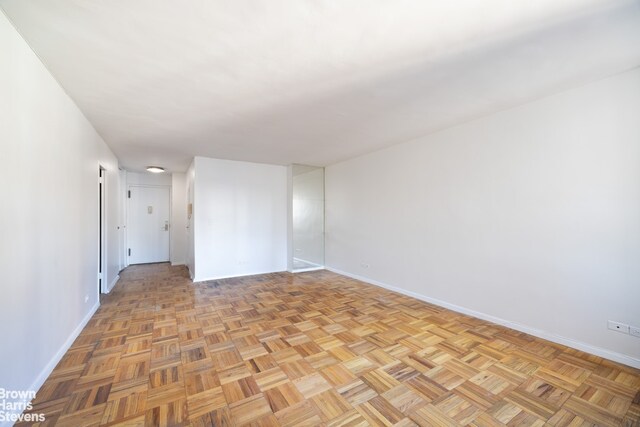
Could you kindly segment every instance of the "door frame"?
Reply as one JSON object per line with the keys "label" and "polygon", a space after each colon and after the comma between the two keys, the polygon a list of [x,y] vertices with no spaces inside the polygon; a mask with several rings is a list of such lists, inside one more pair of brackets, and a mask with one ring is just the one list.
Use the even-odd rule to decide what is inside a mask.
{"label": "door frame", "polygon": [[127,193],[127,185],[126,170],[118,168],[118,175],[119,180],[118,189],[118,233],[119,231],[118,238],[118,257],[119,273],[128,266],[127,245],[126,213],[128,204]]}
{"label": "door frame", "polygon": [[107,211],[106,207],[107,199],[106,195],[107,191],[107,170],[100,164],[98,165],[99,177],[98,181],[99,195],[99,258],[97,275],[99,295],[106,292],[107,284],[106,285],[107,250],[107,236],[106,229],[107,225],[106,216]]}
{"label": "door frame", "polygon": [[169,264],[171,261],[171,249],[172,219],[172,185],[133,184],[127,184],[125,196],[126,204],[126,210],[125,243],[125,261],[126,267],[130,265],[129,259],[130,257],[128,251],[130,247],[129,243],[130,217],[130,191],[132,187],[156,188],[169,189],[169,231],[168,229],[169,237]]}

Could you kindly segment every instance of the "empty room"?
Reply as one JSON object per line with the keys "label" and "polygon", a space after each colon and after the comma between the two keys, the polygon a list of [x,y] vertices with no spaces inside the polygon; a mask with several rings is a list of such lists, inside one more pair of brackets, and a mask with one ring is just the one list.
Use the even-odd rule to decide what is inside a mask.
{"label": "empty room", "polygon": [[640,426],[640,0],[210,0],[0,0],[0,329],[0,427],[11,426]]}

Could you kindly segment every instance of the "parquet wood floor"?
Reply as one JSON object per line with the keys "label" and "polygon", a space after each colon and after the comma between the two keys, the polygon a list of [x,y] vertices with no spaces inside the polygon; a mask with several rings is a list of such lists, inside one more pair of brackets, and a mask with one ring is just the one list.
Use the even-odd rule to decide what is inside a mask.
{"label": "parquet wood floor", "polygon": [[119,282],[37,394],[32,412],[47,414],[45,425],[70,426],[248,426],[415,426],[589,426],[640,425],[640,371],[534,337],[409,298],[326,271],[298,274],[280,273],[191,284],[184,268],[161,265],[132,266],[124,271]]}

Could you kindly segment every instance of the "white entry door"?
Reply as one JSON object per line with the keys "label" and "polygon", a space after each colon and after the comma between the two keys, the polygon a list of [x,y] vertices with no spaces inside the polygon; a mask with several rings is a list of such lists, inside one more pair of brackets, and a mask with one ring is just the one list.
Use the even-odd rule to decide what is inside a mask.
{"label": "white entry door", "polygon": [[128,202],[128,225],[127,232],[129,264],[137,264],[169,261],[170,257],[169,221],[170,217],[170,187],[162,187],[130,186]]}

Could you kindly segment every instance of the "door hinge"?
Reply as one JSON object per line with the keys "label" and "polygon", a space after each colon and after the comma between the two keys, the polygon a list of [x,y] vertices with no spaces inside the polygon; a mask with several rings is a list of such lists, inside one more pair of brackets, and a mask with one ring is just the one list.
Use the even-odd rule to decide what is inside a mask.
{"label": "door hinge", "polygon": [[102,278],[102,273],[100,272],[98,272],[98,280],[101,280]]}
{"label": "door hinge", "polygon": [[131,198],[131,190],[128,190],[128,198]]}
{"label": "door hinge", "polygon": [[129,247],[128,252],[128,256],[131,256],[131,250]]}

